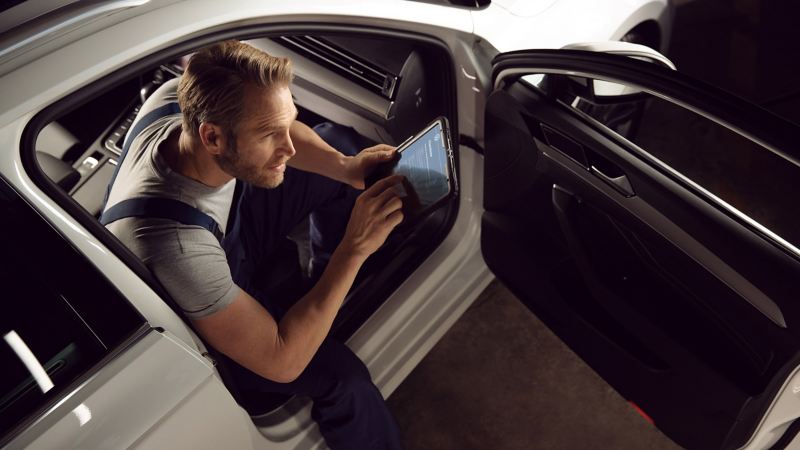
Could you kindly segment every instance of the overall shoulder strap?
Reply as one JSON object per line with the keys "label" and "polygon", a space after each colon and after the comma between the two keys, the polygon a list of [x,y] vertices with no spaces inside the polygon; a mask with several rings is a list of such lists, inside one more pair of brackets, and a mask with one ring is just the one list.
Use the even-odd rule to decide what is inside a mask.
{"label": "overall shoulder strap", "polygon": [[[105,210],[100,217],[100,221],[103,225],[107,225],[117,220],[128,217],[148,217],[170,219],[184,224],[201,226],[209,231],[221,242],[222,233],[218,224],[212,217],[193,207],[178,200],[158,197],[138,197],[124,200]],[[117,166],[107,187],[104,203],[107,204],[109,194],[124,159],[127,155],[133,140],[147,127],[161,118],[181,112],[177,103],[173,102],[163,105],[148,113],[138,120],[126,137],[123,144],[123,151],[118,161]]]}
{"label": "overall shoulder strap", "polygon": [[170,219],[184,224],[201,226],[211,232],[220,242],[222,238],[222,233],[218,224],[212,217],[189,205],[178,200],[158,197],[138,197],[121,201],[104,212],[99,221],[104,225],[126,217],[146,217]]}

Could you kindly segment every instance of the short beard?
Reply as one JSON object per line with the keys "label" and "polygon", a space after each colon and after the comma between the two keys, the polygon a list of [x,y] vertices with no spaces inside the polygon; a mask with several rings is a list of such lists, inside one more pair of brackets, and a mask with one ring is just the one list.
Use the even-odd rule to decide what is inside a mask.
{"label": "short beard", "polygon": [[226,132],[226,139],[229,144],[227,148],[219,155],[214,155],[213,158],[222,170],[235,178],[255,186],[270,189],[278,187],[283,181],[285,174],[273,175],[262,168],[247,165],[242,159],[237,146],[237,140],[234,132],[230,130]]}

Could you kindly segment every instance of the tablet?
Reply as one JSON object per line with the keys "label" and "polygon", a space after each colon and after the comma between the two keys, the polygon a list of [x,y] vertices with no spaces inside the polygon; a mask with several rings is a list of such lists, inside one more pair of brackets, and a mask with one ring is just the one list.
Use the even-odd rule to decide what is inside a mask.
{"label": "tablet", "polygon": [[412,219],[421,217],[434,210],[456,193],[456,184],[453,157],[448,122],[443,116],[435,120],[418,133],[407,140],[398,147],[395,159],[391,162],[379,165],[367,180],[367,185],[392,174],[399,174],[405,177],[402,187],[397,186],[403,202],[404,224]]}

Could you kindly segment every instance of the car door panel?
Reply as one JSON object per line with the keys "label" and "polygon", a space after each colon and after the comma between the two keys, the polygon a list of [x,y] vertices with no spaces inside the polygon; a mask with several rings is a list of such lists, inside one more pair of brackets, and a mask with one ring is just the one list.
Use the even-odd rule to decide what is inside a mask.
{"label": "car door panel", "polygon": [[[184,344],[168,334],[162,334],[151,329],[124,352],[104,367],[12,442],[10,447],[41,448],[121,448],[138,447],[161,448],[192,447],[191,443],[203,442],[204,447],[210,448],[233,444],[235,448],[252,448],[246,417],[238,408],[207,362],[192,353]],[[193,425],[188,427],[171,426],[169,422],[180,422]]]}
{"label": "car door panel", "polygon": [[[800,277],[798,257],[708,198],[708,193],[656,161],[639,148],[539,90],[520,83],[499,81],[487,102],[482,251],[489,267],[515,294],[622,395],[640,406],[668,436],[687,448],[738,448],[745,443],[777,392],[800,359],[800,345],[794,325],[800,317],[796,302],[798,288],[784,281]],[[597,60],[615,66],[614,79],[646,84],[646,78],[628,78],[624,58],[590,57],[586,67]],[[656,87],[681,92],[668,80],[668,71],[662,70]],[[538,68],[553,69],[552,52],[546,52],[549,59]],[[631,68],[647,71],[646,64],[631,60]],[[582,55],[565,51],[574,65]],[[691,82],[679,77],[685,87]]]}

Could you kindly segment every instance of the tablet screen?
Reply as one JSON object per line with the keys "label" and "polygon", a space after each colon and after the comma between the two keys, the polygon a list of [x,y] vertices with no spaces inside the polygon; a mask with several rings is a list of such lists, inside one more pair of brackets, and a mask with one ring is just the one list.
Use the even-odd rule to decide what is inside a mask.
{"label": "tablet screen", "polygon": [[[414,209],[424,209],[446,196],[450,190],[448,174],[448,167],[449,163],[444,134],[441,123],[437,122],[433,127],[400,151],[400,158],[392,172],[405,176],[413,191],[405,193],[410,197],[414,197]],[[405,186],[407,191],[410,186]]]}

